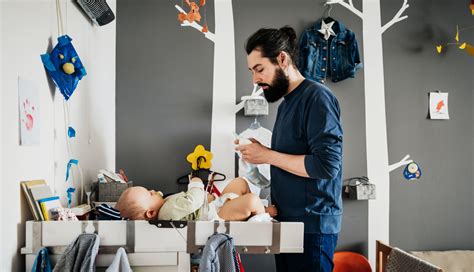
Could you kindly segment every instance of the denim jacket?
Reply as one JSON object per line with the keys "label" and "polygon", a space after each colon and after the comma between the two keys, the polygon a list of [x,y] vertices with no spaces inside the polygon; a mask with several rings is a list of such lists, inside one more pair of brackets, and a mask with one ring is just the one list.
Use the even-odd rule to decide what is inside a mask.
{"label": "denim jacket", "polygon": [[331,36],[329,40],[325,40],[323,35],[318,31],[321,27],[322,18],[312,26],[306,29],[301,36],[300,41],[298,67],[303,76],[309,79],[322,83],[330,76],[334,83],[343,80],[349,77],[354,77],[356,70],[362,67],[359,54],[357,41],[354,32],[347,28],[340,22],[336,20],[332,27],[337,36]]}

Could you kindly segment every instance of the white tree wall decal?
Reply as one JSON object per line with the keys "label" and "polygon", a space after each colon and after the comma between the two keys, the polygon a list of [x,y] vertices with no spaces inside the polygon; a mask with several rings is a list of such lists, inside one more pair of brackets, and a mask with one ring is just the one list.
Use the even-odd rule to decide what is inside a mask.
{"label": "white tree wall decal", "polygon": [[398,168],[411,162],[408,154],[399,162],[389,166],[386,123],[383,59],[382,34],[393,25],[407,18],[407,15],[401,16],[410,5],[405,0],[399,10],[389,22],[382,26],[381,21],[380,0],[362,0],[363,13],[353,6],[353,0],[344,1],[340,0],[330,0],[326,4],[339,4],[348,9],[362,19],[363,23],[364,74],[365,88],[366,145],[367,161],[367,174],[371,182],[375,183],[377,187],[377,199],[368,201],[368,254],[370,263],[374,268],[375,260],[375,241],[380,240],[389,243],[389,209],[390,195],[389,172]]}
{"label": "white tree wall decal", "polygon": [[[243,103],[235,104],[236,100],[235,57],[234,26],[232,4],[232,0],[216,0],[214,3],[215,25],[215,34],[210,32],[203,33],[205,37],[214,43],[213,87],[212,108],[211,141],[211,151],[214,155],[212,164],[212,168],[224,174],[229,178],[234,177],[235,173],[235,160],[233,138],[232,132],[236,130],[236,113],[243,108]],[[201,32],[202,26],[195,21],[191,23],[185,20],[181,25],[185,27],[189,26]],[[182,13],[186,13],[179,5],[175,5],[175,8]]]}

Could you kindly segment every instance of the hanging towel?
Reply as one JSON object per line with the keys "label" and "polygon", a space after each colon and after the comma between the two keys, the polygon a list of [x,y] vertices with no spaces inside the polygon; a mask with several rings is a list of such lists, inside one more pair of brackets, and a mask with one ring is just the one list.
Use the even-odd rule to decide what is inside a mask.
{"label": "hanging towel", "polygon": [[106,269],[106,272],[132,272],[125,249],[121,247],[117,250],[117,252],[113,260],[111,265]]}
{"label": "hanging towel", "polygon": [[200,272],[240,272],[240,266],[239,261],[240,259],[233,245],[232,238],[226,234],[219,233],[212,235],[206,243],[203,252],[200,262],[199,269]]}
{"label": "hanging towel", "polygon": [[32,268],[32,272],[51,272],[52,270],[51,262],[49,256],[47,248],[41,248],[38,253]]}
{"label": "hanging towel", "polygon": [[69,245],[61,256],[53,271],[64,272],[62,271],[77,272],[91,272],[95,271],[95,260],[98,252],[100,239],[98,235],[93,233],[85,233],[78,236],[74,242]]}
{"label": "hanging towel", "polygon": [[389,255],[387,263],[386,272],[403,272],[407,271],[414,272],[437,272],[441,269],[423,260],[400,249],[395,247],[391,251]]}

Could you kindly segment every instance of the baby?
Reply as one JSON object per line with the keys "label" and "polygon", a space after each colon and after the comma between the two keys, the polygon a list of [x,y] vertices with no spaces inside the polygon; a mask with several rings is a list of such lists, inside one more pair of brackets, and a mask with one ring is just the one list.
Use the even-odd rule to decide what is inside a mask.
{"label": "baby", "polygon": [[250,221],[269,221],[274,216],[278,214],[275,206],[265,207],[257,195],[251,193],[249,184],[246,178],[237,178],[231,181],[225,188],[219,198],[205,192],[203,183],[201,179],[195,177],[190,179],[187,191],[171,195],[163,199],[161,192],[157,192],[138,186],[129,188],[123,192],[116,205],[115,208],[119,210],[121,216],[133,220],[152,220],[156,219],[163,220],[217,220],[240,221],[246,220],[252,217]]}

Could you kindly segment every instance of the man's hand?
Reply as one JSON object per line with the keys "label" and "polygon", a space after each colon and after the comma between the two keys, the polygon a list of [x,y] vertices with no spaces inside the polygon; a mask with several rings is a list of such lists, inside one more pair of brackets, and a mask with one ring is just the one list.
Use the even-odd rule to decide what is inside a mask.
{"label": "man's hand", "polygon": [[[251,137],[250,141],[253,143],[249,144],[239,145],[235,148],[236,151],[240,151],[242,155],[243,160],[249,163],[256,164],[261,164],[268,163],[272,150],[264,146],[259,142]],[[236,140],[235,143],[238,144],[238,140]]]}

